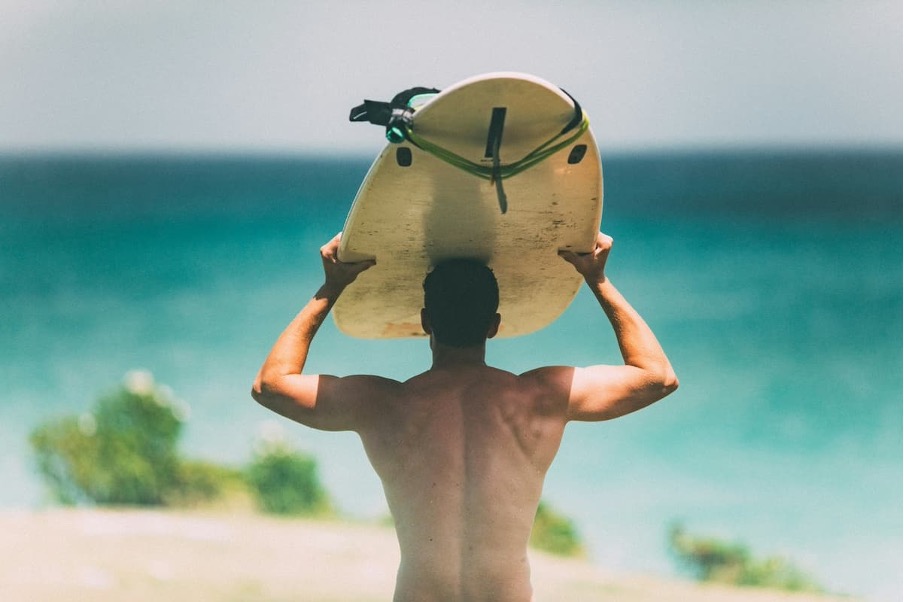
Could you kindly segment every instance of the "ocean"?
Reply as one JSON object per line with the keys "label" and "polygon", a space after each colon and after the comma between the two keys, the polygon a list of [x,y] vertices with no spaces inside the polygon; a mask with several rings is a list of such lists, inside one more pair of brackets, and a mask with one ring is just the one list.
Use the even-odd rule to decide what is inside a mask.
{"label": "ocean", "polygon": [[[665,545],[668,526],[680,520],[690,532],[744,542],[758,555],[785,555],[832,591],[862,595],[873,601],[902,599],[902,152],[842,150],[812,152],[775,150],[604,155],[605,199],[602,229],[616,239],[608,269],[610,277],[657,333],[681,380],[679,392],[648,409],[612,422],[569,425],[543,497],[574,520],[595,561],[612,570],[676,574]],[[183,443],[187,455],[240,465],[249,459],[256,438],[277,422],[294,445],[317,456],[323,481],[343,511],[360,518],[386,515],[381,489],[354,434],[317,432],[288,423],[256,405],[248,395],[252,379],[277,335],[316,289],[321,277],[317,248],[338,231],[370,162],[362,157],[134,155],[0,155],[0,507],[40,507],[48,502],[34,469],[27,441],[29,431],[48,417],[85,412],[99,395],[116,387],[128,370],[146,369],[192,408]],[[620,358],[609,326],[588,291],[584,291],[552,326],[528,337],[490,341],[487,361],[505,369],[523,371],[539,365],[614,363]],[[403,379],[430,366],[425,340],[363,341],[344,337],[328,320],[315,342],[308,368],[332,374],[373,373]]]}

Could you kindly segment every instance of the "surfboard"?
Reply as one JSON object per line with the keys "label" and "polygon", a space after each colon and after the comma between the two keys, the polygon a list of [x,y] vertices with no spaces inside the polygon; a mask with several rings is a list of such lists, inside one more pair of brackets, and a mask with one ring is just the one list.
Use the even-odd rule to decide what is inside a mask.
{"label": "surfboard", "polygon": [[438,93],[412,99],[400,141],[388,143],[370,167],[353,202],[344,227],[338,258],[348,262],[376,258],[376,265],[361,274],[343,293],[332,312],[339,331],[360,338],[397,338],[425,336],[420,323],[424,277],[432,266],[447,258],[468,257],[484,261],[491,267],[499,283],[501,324],[498,336],[510,337],[528,334],[551,324],[571,303],[583,281],[572,266],[558,256],[558,249],[591,252],[599,229],[603,203],[602,172],[598,147],[585,112],[566,92],[539,78],[522,73],[488,73],[459,82]]}

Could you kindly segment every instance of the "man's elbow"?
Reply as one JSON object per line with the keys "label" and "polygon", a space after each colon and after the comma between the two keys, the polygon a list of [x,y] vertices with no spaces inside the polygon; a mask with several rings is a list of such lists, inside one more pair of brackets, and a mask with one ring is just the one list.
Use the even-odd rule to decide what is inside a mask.
{"label": "man's elbow", "polygon": [[669,366],[663,373],[658,384],[660,388],[662,397],[666,397],[678,389],[679,385],[679,381],[673,369]]}
{"label": "man's elbow", "polygon": [[259,404],[263,405],[263,392],[258,382],[255,382],[252,387],[250,393],[252,398]]}
{"label": "man's elbow", "polygon": [[670,365],[667,363],[664,365],[652,366],[647,369],[645,388],[650,399],[654,402],[659,400],[671,394],[678,388],[679,384],[678,378]]}
{"label": "man's elbow", "polygon": [[265,407],[270,408],[271,404],[272,395],[269,390],[271,390],[260,376],[258,376],[253,383],[251,390],[251,396],[256,402]]}

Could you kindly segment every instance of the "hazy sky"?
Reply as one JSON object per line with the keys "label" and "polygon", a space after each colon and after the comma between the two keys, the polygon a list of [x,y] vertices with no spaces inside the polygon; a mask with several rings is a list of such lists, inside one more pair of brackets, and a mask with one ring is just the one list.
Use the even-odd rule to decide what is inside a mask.
{"label": "hazy sky", "polygon": [[372,152],[384,143],[378,127],[347,122],[348,110],[365,98],[383,100],[414,84],[444,87],[470,76],[491,71],[529,72],[565,88],[585,106],[601,146],[609,149],[702,146],[873,144],[900,145],[902,138],[902,6],[900,0],[619,0],[386,2],[382,1],[187,1],[0,0],[0,149],[357,150]]}

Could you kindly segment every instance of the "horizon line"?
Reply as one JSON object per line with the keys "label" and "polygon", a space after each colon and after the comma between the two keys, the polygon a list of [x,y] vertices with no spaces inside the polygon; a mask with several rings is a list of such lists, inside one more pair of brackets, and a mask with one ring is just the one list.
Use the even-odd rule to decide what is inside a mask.
{"label": "horizon line", "polygon": [[[131,147],[58,146],[47,147],[0,148],[0,159],[21,158],[143,158],[219,158],[228,159],[243,158],[278,159],[350,159],[371,160],[380,154],[385,146],[372,152],[365,149],[342,149],[270,147],[150,147],[135,146]],[[777,143],[665,145],[634,145],[608,148],[604,146],[598,146],[601,157],[682,155],[733,154],[834,154],[838,153],[855,154],[904,154],[904,143],[877,142],[847,142],[814,144],[800,143]]]}

